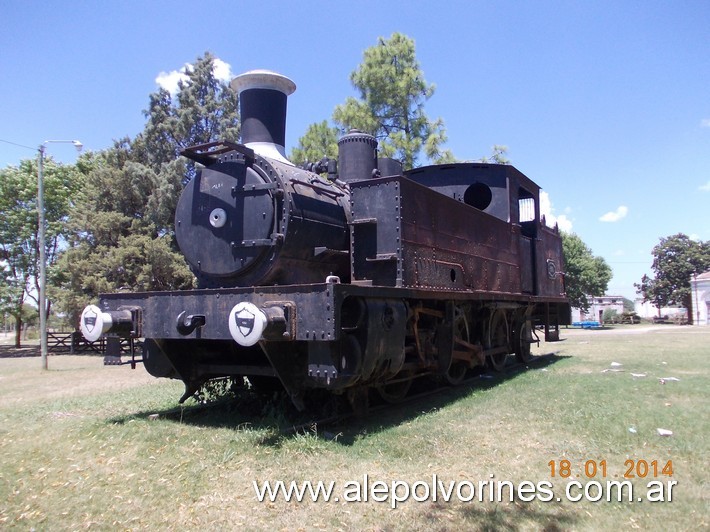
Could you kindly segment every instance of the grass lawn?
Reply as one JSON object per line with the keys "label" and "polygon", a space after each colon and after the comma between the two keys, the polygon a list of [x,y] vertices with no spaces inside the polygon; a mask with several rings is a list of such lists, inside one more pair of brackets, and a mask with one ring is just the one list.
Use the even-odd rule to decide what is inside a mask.
{"label": "grass lawn", "polygon": [[[103,367],[101,357],[55,356],[49,358],[50,371],[42,372],[39,358],[0,358],[0,529],[200,529],[537,530],[691,530],[709,528],[710,434],[710,328],[635,325],[595,331],[562,330],[563,342],[541,344],[535,353],[554,353],[528,370],[501,377],[487,375],[467,385],[356,421],[294,433],[278,430],[279,413],[268,407],[258,416],[246,417],[223,406],[169,416],[183,390],[179,382],[152,379],[142,368]],[[331,502],[285,502],[283,496],[260,503],[253,485],[279,481],[335,483]],[[392,488],[399,499],[412,488],[409,499],[393,504]],[[627,480],[620,503],[614,487]],[[608,481],[611,485],[611,502],[604,497]],[[657,429],[673,432],[663,437]]]}

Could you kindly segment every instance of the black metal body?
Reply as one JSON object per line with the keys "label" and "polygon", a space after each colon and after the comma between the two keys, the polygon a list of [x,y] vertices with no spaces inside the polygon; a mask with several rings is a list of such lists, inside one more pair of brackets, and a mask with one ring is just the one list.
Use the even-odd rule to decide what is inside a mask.
{"label": "black metal body", "polygon": [[308,283],[322,280],[330,273],[347,277],[348,224],[346,216],[347,191],[335,183],[321,178],[317,175],[279,161],[263,158],[244,148],[230,143],[214,143],[185,150],[184,155],[208,164],[186,187],[178,203],[175,220],[176,236],[181,250],[196,276],[200,287],[216,287]]}
{"label": "black metal body", "polygon": [[[568,309],[563,283],[559,233],[543,226],[531,204],[533,220],[520,221],[521,202],[536,201],[540,189],[511,166],[465,164],[446,166],[448,181],[441,178],[442,167],[431,167],[400,176],[354,181],[346,187],[326,182],[314,174],[257,156],[245,157],[228,145],[184,191],[176,217],[178,237],[204,288],[190,291],[103,295],[100,307],[104,312],[132,311],[135,318],[130,336],[145,338],[144,359],[147,370],[155,376],[183,379],[188,396],[208,379],[237,375],[278,378],[298,405],[307,389],[321,386],[338,392],[380,386],[403,376],[432,373],[455,378],[452,367],[473,367],[493,357],[523,350],[534,340],[531,326],[522,338],[523,324],[566,324]],[[245,301],[262,310],[278,310],[279,326],[267,327],[257,345],[239,346],[229,328],[230,310]],[[467,190],[481,190],[481,182],[493,189],[484,210],[466,203]],[[206,219],[213,208],[223,208],[230,222],[214,229]],[[274,280],[287,280],[290,284],[274,284]]]}
{"label": "black metal body", "polygon": [[[209,378],[247,376],[255,385],[267,378],[278,379],[299,407],[306,390],[317,387],[347,393],[355,404],[374,386],[393,399],[416,375],[435,374],[455,385],[469,368],[488,362],[502,370],[509,352],[526,361],[536,340],[535,327],[542,324],[548,339],[554,339],[558,324],[569,323],[569,306],[565,296],[561,240],[557,229],[546,228],[539,211],[539,187],[512,166],[469,163],[419,168],[400,175],[379,177],[375,138],[355,131],[340,142],[343,179],[326,178],[292,165],[280,156],[259,155],[245,145],[223,142],[188,148],[183,154],[205,166],[195,179],[186,186],[176,210],[176,234],[181,250],[198,278],[199,290],[101,295],[99,307],[87,307],[81,321],[85,335],[145,339],[143,357],[147,371],[156,376],[182,379],[186,386],[185,399]],[[284,136],[280,125],[274,135],[259,117],[275,106],[285,111],[285,97],[269,90],[262,104],[253,89],[246,91],[252,135],[259,142]],[[286,92],[294,90],[291,81],[278,76],[273,85]],[[258,71],[259,80],[268,84],[271,74]],[[399,168],[388,160],[387,174]],[[248,85],[245,75],[238,83]]]}

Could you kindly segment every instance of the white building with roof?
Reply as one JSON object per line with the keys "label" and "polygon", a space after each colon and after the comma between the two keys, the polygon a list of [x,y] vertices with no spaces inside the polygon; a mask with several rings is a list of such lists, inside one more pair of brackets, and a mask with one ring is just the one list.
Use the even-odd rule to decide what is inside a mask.
{"label": "white building with roof", "polygon": [[695,324],[701,326],[706,326],[710,325],[710,271],[699,275],[691,279],[691,294],[693,309],[693,319]]}
{"label": "white building with roof", "polygon": [[687,318],[687,309],[678,305],[662,307],[660,310],[649,301],[644,302],[642,298],[638,298],[634,300],[635,312],[642,318],[650,320],[657,318],[661,318],[674,321]]}
{"label": "white building with roof", "polygon": [[607,309],[616,311],[619,316],[624,312],[624,298],[620,295],[605,295],[603,296],[588,296],[588,300],[590,304],[589,309],[585,312],[578,308],[572,308],[572,321],[575,322],[588,320],[602,322],[604,313]]}

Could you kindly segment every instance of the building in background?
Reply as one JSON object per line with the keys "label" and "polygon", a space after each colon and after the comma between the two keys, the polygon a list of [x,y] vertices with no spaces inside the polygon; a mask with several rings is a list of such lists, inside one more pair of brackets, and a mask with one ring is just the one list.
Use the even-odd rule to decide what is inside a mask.
{"label": "building in background", "polygon": [[590,306],[587,312],[583,312],[578,308],[572,308],[572,322],[593,321],[603,322],[603,318],[605,310],[614,310],[619,317],[625,312],[624,303],[624,297],[619,295],[607,295],[603,296],[589,297]]}
{"label": "building in background", "polygon": [[691,281],[691,293],[694,317],[693,317],[695,325],[704,326],[710,325],[710,271],[694,277]]}
{"label": "building in background", "polygon": [[[705,326],[710,325],[710,272],[706,272],[690,279],[692,307],[692,320],[695,325]],[[672,321],[676,323],[688,323],[688,314],[689,310],[680,306],[670,306],[659,309],[649,302],[645,302],[641,299],[635,299],[635,311],[640,317],[655,321],[660,318],[664,321]]]}
{"label": "building in background", "polygon": [[662,307],[660,310],[649,301],[643,302],[643,299],[639,298],[634,301],[635,312],[642,318],[655,321],[659,319],[676,322],[687,321],[687,309],[680,306],[670,306]]}

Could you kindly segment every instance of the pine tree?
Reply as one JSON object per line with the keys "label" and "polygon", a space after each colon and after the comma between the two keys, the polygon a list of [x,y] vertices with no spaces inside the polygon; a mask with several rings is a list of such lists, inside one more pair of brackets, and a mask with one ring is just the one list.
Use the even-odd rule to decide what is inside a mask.
{"label": "pine tree", "polygon": [[414,167],[421,152],[432,162],[452,162],[454,158],[450,151],[440,149],[447,139],[442,119],[430,120],[424,112],[424,104],[433,94],[436,87],[426,82],[415,52],[415,42],[401,33],[394,33],[388,40],[380,38],[378,44],[365,50],[362,64],[350,75],[351,82],[359,94],[359,99],[351,97],[335,109],[333,117],[344,133],[351,129],[357,129],[372,134],[378,139],[380,154],[399,159],[406,169]]}

